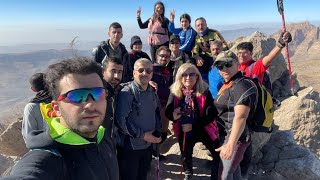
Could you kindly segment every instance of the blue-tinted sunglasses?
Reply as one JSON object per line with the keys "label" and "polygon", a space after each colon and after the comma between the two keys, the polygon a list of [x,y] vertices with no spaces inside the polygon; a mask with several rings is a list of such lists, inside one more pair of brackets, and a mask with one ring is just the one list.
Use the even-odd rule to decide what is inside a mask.
{"label": "blue-tinted sunglasses", "polygon": [[69,91],[66,93],[59,96],[57,100],[60,101],[65,101],[71,103],[76,103],[87,102],[89,98],[89,94],[94,101],[100,101],[106,99],[108,92],[105,88],[101,87],[96,87],[92,88],[84,88],[76,89]]}

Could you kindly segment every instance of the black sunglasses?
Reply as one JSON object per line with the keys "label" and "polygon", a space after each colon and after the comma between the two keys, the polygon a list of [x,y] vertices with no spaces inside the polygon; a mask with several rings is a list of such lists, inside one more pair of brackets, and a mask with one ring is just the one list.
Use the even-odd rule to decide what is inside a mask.
{"label": "black sunglasses", "polygon": [[233,60],[229,61],[226,61],[222,63],[219,63],[215,65],[218,69],[219,70],[223,70],[223,67],[229,68],[233,66]]}
{"label": "black sunglasses", "polygon": [[159,54],[158,56],[162,58],[169,58],[171,56],[163,54]]}
{"label": "black sunglasses", "polygon": [[143,73],[144,71],[148,74],[150,74],[154,71],[152,69],[148,68],[140,68],[136,70],[140,73]]}

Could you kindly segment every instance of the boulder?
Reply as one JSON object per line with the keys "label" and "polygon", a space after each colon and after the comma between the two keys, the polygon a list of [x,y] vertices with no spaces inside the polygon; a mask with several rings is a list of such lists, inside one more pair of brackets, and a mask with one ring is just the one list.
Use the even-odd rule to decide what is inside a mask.
{"label": "boulder", "polygon": [[320,178],[320,161],[316,155],[309,150],[297,144],[294,139],[293,131],[289,130],[279,130],[272,134],[269,142],[261,149],[262,157],[259,162],[252,165],[250,169],[252,171],[248,179],[278,179],[282,180],[283,179],[298,180],[302,179],[307,180],[314,180]]}
{"label": "boulder", "polygon": [[12,166],[14,163],[13,159],[9,157],[7,157],[3,155],[0,154],[0,175],[8,169],[8,167]]}
{"label": "boulder", "polygon": [[309,149],[313,152],[320,158],[320,113],[319,95],[312,87],[308,87],[298,92],[296,96],[292,96],[288,98],[283,100],[280,108],[275,112],[274,121],[277,126],[279,126],[279,130],[292,130],[294,137],[295,141],[300,145]]}
{"label": "boulder", "polygon": [[24,155],[27,151],[27,149],[25,146],[25,144],[21,134],[22,120],[21,120],[14,122],[8,126],[8,127],[0,136],[0,154],[3,154],[9,156],[20,156]]}

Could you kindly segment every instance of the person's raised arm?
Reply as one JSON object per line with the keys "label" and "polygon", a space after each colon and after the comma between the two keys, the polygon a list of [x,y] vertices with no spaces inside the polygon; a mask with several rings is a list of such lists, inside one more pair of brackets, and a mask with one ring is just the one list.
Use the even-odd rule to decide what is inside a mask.
{"label": "person's raised arm", "polygon": [[280,54],[283,47],[285,47],[286,43],[287,43],[291,42],[292,38],[291,34],[289,32],[283,31],[285,32],[282,32],[276,44],[276,45],[271,51],[268,55],[263,58],[262,62],[265,67],[269,67],[273,60]]}
{"label": "person's raised arm", "polygon": [[146,21],[143,23],[142,24],[141,15],[141,6],[139,6],[139,7],[136,14],[137,18],[138,26],[139,24],[140,29],[144,29],[148,28],[148,25],[150,18]]}

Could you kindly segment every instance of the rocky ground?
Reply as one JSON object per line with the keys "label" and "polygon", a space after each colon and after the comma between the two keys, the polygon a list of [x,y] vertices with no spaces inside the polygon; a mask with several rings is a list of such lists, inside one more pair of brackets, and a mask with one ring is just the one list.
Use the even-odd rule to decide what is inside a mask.
{"label": "rocky ground", "polygon": [[293,72],[297,74],[298,76],[299,82],[301,87],[302,86],[306,87],[313,86],[316,91],[320,92],[320,67],[319,69],[320,55],[318,60],[293,60],[291,64]]}

